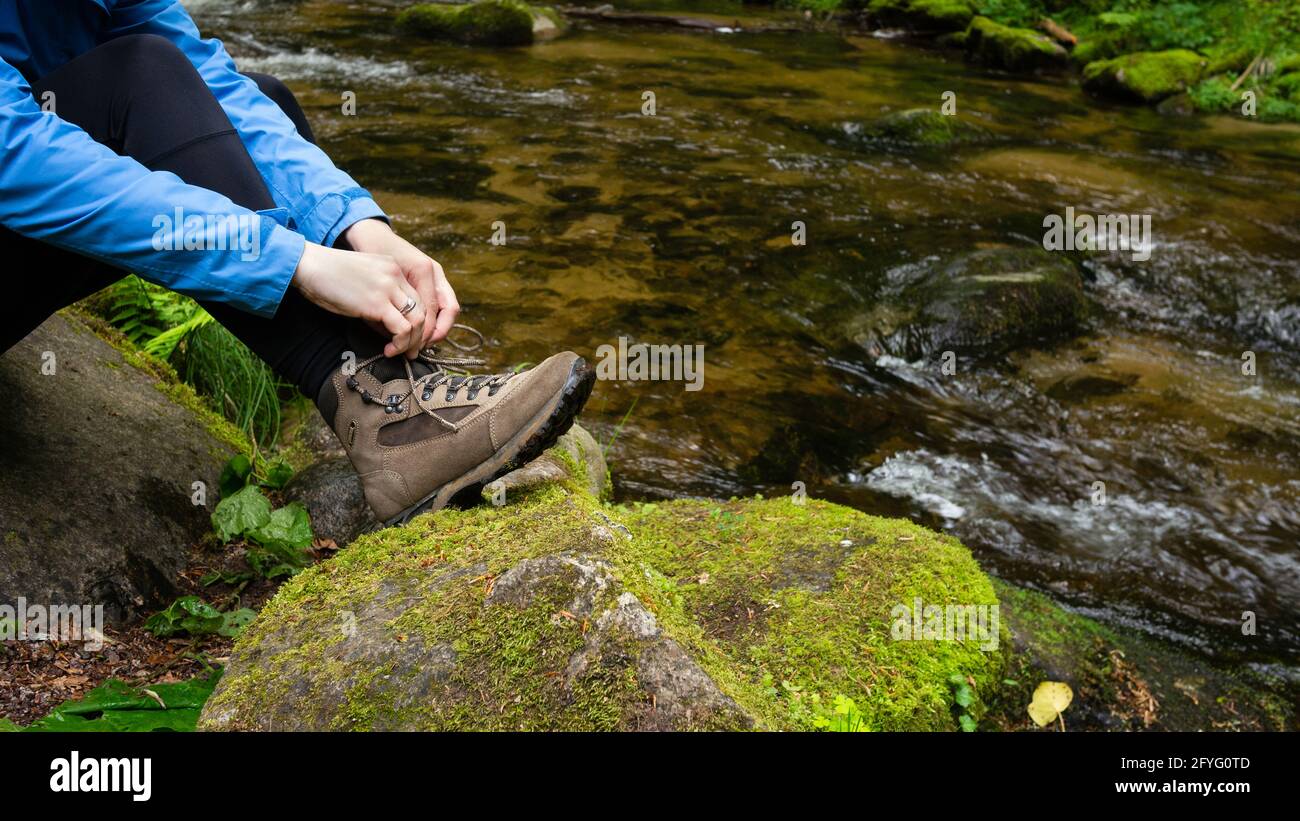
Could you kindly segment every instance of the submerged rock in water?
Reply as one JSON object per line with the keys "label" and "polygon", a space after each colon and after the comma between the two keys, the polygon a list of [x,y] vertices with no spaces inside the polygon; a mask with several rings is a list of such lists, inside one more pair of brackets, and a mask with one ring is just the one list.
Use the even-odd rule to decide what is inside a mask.
{"label": "submerged rock in water", "polygon": [[1003,623],[1011,635],[1011,656],[1005,688],[995,695],[984,725],[1009,730],[1034,729],[1024,710],[1038,681],[1062,681],[1070,686],[1075,696],[1060,723],[1072,730],[1130,731],[1293,731],[1296,726],[1296,684],[1240,664],[1225,666],[1211,664],[1197,654],[1126,628],[1110,627],[1059,606],[1042,594],[995,581]]}
{"label": "submerged rock in water", "polygon": [[237,432],[199,405],[192,392],[168,373],[144,370],[130,353],[122,354],[75,316],[55,315],[0,358],[0,410],[7,427],[0,450],[0,604],[13,606],[20,596],[32,605],[104,605],[106,618],[116,622],[164,606],[176,594],[176,580],[194,544],[210,531],[209,515],[217,500],[217,479],[225,462],[236,452]]}
{"label": "submerged rock in water", "polygon": [[1208,61],[1194,52],[1182,49],[1164,51],[1134,53],[1108,60],[1093,61],[1083,68],[1083,88],[1093,93],[1139,102],[1154,103],[1185,91],[1200,79]]}
{"label": "submerged rock in water", "polygon": [[864,126],[853,126],[845,129],[858,142],[873,145],[925,146],[932,147],[977,142],[987,138],[988,134],[985,130],[955,115],[946,115],[934,109],[911,109],[892,113]]}
{"label": "submerged rock in water", "polygon": [[1069,258],[1032,247],[981,249],[931,269],[903,288],[896,297],[875,307],[863,321],[856,340],[877,357],[886,354],[911,361],[934,356],[950,350],[961,356],[998,355],[1029,344],[1055,340],[1073,333],[1089,308],[1079,272]]}
{"label": "submerged rock in water", "polygon": [[905,521],[882,519],[814,500],[678,501],[620,509],[602,505],[579,483],[564,479],[509,495],[505,505],[443,512],[367,536],[286,584],[238,641],[220,684],[203,711],[201,729],[586,730],[811,729],[838,721],[875,729],[955,729],[951,677],[970,683],[977,697],[971,713],[981,713],[981,696],[996,687],[1004,666],[996,625],[985,635],[950,641],[907,640],[915,620],[899,616],[899,605],[992,605],[992,587],[962,544]]}
{"label": "submerged rock in water", "polygon": [[949,32],[964,30],[977,13],[975,5],[967,0],[871,0],[865,5],[870,20],[881,26],[900,27],[929,32]]}
{"label": "submerged rock in water", "polygon": [[1052,38],[1038,31],[1007,26],[981,16],[974,19],[962,38],[968,57],[974,61],[991,67],[1020,72],[1063,69],[1069,62],[1068,52]]}
{"label": "submerged rock in water", "polygon": [[478,0],[464,5],[453,5],[426,3],[403,10],[397,17],[399,27],[412,33],[429,38],[450,40],[472,45],[501,46],[529,45],[536,40],[556,36],[562,28],[562,18],[548,9],[535,8],[517,0]]}

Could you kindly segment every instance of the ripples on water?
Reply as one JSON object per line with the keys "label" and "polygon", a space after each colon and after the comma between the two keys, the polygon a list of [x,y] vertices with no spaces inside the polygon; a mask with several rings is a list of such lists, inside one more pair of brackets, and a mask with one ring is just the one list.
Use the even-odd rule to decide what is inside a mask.
{"label": "ripples on water", "polygon": [[[188,3],[204,27],[223,35],[244,68],[280,74],[298,91],[333,157],[379,195],[401,229],[445,263],[474,324],[494,330],[501,363],[533,361],[562,346],[587,353],[624,335],[638,341],[706,344],[706,390],[688,394],[672,383],[600,384],[583,420],[605,441],[636,400],[614,449],[615,476],[624,497],[783,492],[803,480],[810,493],[953,531],[999,574],[1100,614],[1189,642],[1224,657],[1293,661],[1300,644],[1300,427],[1298,409],[1300,131],[1227,120],[1164,119],[1149,111],[1086,106],[1073,87],[982,73],[938,54],[872,39],[591,28],[528,49],[489,51],[414,42],[394,36],[376,4],[229,2]],[[981,245],[1038,243],[1043,217],[1069,205],[1088,213],[1152,213],[1157,236],[1149,263],[1101,253],[1083,263],[1095,312],[1080,339],[939,375],[929,365],[873,356],[860,343],[864,316],[927,267]],[[998,135],[995,143],[932,154],[869,151],[853,146],[854,127],[889,110],[935,105],[946,89],[958,92],[959,112]],[[1259,614],[1261,637],[1243,639],[1238,628],[1245,609]],[[343,90],[356,91],[360,117],[341,117],[337,103]],[[486,241],[495,220],[506,221],[511,242],[499,249]],[[789,247],[790,222],[808,223],[809,245]],[[657,91],[658,117],[638,113],[645,89]],[[1257,352],[1259,376],[1240,375],[1243,350]],[[1105,481],[1107,505],[1092,504],[1093,482]]]}

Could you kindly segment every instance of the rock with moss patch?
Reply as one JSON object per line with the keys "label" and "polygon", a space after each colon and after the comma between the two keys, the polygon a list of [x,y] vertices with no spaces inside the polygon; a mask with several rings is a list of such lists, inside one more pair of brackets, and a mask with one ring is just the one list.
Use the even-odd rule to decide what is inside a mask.
{"label": "rock with moss patch", "polygon": [[529,45],[536,39],[545,39],[558,35],[562,29],[562,18],[551,10],[532,7],[517,0],[480,0],[463,5],[451,5],[432,3],[418,5],[404,10],[398,15],[397,23],[403,30],[428,38],[449,40],[472,45],[495,46],[512,46]]}
{"label": "rock with moss patch", "polygon": [[965,0],[871,0],[866,7],[869,18],[878,25],[901,27],[920,31],[939,32],[950,32],[964,30],[977,13],[974,4]]}
{"label": "rock with moss patch", "polygon": [[919,269],[888,299],[882,300],[869,314],[859,318],[850,335],[874,356],[890,355],[911,361],[927,358],[949,350],[963,356],[989,356],[1002,354],[1027,344],[1047,342],[1073,334],[1089,309],[1078,268],[1068,258],[1031,247],[997,247],[971,252],[952,260]]}
{"label": "rock with moss patch", "polygon": [[1186,732],[1212,729],[1287,731],[1296,730],[1297,684],[1242,664],[1215,664],[1193,652],[1126,628],[1109,626],[1062,608],[1044,595],[995,581],[1002,620],[1011,633],[1012,653],[1007,682],[994,695],[986,723],[990,729],[1035,730],[1024,709],[1038,681],[1065,681],[1074,691],[1074,698],[1062,721],[1071,730],[1149,730]]}
{"label": "rock with moss patch", "polygon": [[1085,66],[1083,76],[1084,88],[1092,93],[1136,102],[1153,103],[1187,90],[1201,78],[1206,66],[1206,59],[1192,51],[1177,49],[1168,51],[1135,53],[1109,60],[1095,61]]}
{"label": "rock with moss patch", "polygon": [[104,606],[106,618],[115,623],[163,607],[177,594],[177,581],[193,546],[212,529],[208,518],[217,500],[217,480],[224,463],[239,449],[239,432],[202,405],[165,365],[144,357],[107,328],[102,337],[76,315],[60,314],[49,319],[0,358],[0,412],[5,420],[5,443],[0,448],[0,603],[13,605],[20,596],[32,604],[69,603]]}
{"label": "rock with moss patch", "polygon": [[964,42],[968,58],[983,65],[1018,72],[1028,72],[1063,69],[1069,62],[1069,55],[1065,48],[1048,36],[1038,31],[1007,26],[981,16],[974,19],[967,30]]}
{"label": "rock with moss patch", "polygon": [[984,129],[956,115],[946,115],[934,109],[910,109],[889,114],[864,126],[846,127],[846,131],[859,143],[870,146],[939,147],[980,142],[987,139],[989,135]]}
{"label": "rock with moss patch", "polygon": [[950,641],[901,640],[898,606],[994,604],[991,584],[959,542],[904,521],[883,519],[813,500],[678,501],[616,509],[600,503],[577,482],[548,482],[510,496],[505,506],[446,511],[363,537],[338,555],[290,580],[238,641],[219,687],[205,708],[200,727],[209,730],[384,729],[582,730],[809,729],[827,725],[835,704],[852,700],[855,720],[871,730],[949,730],[955,727],[950,676],[970,680],[978,698],[996,687],[1006,661],[997,634]]}

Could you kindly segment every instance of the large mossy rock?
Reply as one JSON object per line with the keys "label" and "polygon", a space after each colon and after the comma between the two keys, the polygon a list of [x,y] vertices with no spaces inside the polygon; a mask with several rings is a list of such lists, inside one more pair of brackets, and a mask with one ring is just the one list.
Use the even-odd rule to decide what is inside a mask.
{"label": "large mossy rock", "polygon": [[872,21],[883,26],[895,26],[930,32],[951,32],[965,29],[978,12],[974,4],[965,0],[871,0],[866,5],[867,14]]}
{"label": "large mossy rock", "polygon": [[458,5],[432,3],[422,4],[403,10],[397,17],[398,26],[404,30],[424,37],[454,41],[472,45],[495,46],[511,46],[530,45],[535,39],[548,37],[558,33],[561,20],[557,15],[546,10],[535,8],[517,0],[480,0],[468,4]]}
{"label": "large mossy rock", "polygon": [[203,711],[201,730],[446,729],[516,730],[809,729],[832,714],[832,704],[853,700],[864,727],[885,730],[954,730],[952,680],[967,682],[976,692],[975,714],[1001,677],[1005,653],[975,639],[931,642],[894,639],[895,606],[994,603],[992,585],[960,543],[907,522],[873,517],[831,504],[796,500],[681,501],[618,509],[601,504],[577,482],[548,482],[509,496],[507,503],[419,517],[406,526],[373,533],[286,584],[237,642],[221,683]]}
{"label": "large mossy rock", "polygon": [[984,65],[1016,72],[1028,72],[1063,69],[1069,62],[1068,52],[1057,42],[1043,33],[1029,29],[1010,27],[981,16],[974,19],[965,33],[963,40],[968,58]]}
{"label": "large mossy rock", "polygon": [[[163,607],[176,593],[176,580],[194,544],[210,530],[209,515],[217,500],[217,480],[223,464],[239,449],[238,434],[222,420],[200,407],[192,392],[163,367],[130,351],[123,341],[121,352],[75,315],[55,315],[0,358],[0,414],[5,421],[4,441],[0,446],[0,603],[12,606],[20,596],[30,604],[105,605],[105,615],[115,622]],[[206,493],[206,505],[195,505],[196,482]]]}
{"label": "large mossy rock", "polygon": [[1092,62],[1084,67],[1083,78],[1084,88],[1093,93],[1138,102],[1153,103],[1187,90],[1201,78],[1207,63],[1206,59],[1192,51],[1177,49],[1167,51],[1134,53],[1112,59]]}
{"label": "large mossy rock", "polygon": [[868,314],[858,318],[848,333],[875,356],[888,355],[911,361],[933,357],[949,349],[960,356],[996,356],[1029,344],[1047,343],[1072,334],[1086,315],[1089,305],[1078,269],[1069,258],[1033,247],[995,247],[976,251],[921,269],[890,298],[880,301]]}

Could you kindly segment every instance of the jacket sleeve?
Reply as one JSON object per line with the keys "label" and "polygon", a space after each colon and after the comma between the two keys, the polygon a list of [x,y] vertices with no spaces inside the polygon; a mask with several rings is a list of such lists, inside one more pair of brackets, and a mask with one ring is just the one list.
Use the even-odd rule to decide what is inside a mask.
{"label": "jacket sleeve", "polygon": [[[220,194],[187,184],[170,172],[155,172],[97,142],[77,126],[41,109],[24,77],[12,66],[0,59],[0,224],[15,232],[137,273],[145,279],[200,299],[223,301],[254,314],[273,316],[304,251],[305,238],[278,224],[273,214],[262,215],[239,206]],[[207,250],[186,250],[173,228],[183,228],[186,216],[211,223],[217,219],[235,220],[228,225],[243,225],[242,234],[233,231],[196,246]]]}
{"label": "jacket sleeve", "polygon": [[261,93],[254,82],[237,71],[234,62],[218,39],[203,39],[185,9],[175,0],[120,0],[112,5],[111,37],[133,34],[153,34],[166,38],[181,49],[215,95],[235,127],[277,204],[289,210],[291,226],[311,241],[331,247],[344,230],[363,218],[387,219],[370,194],[331,162],[325,153],[299,135],[290,120],[273,101]]}

